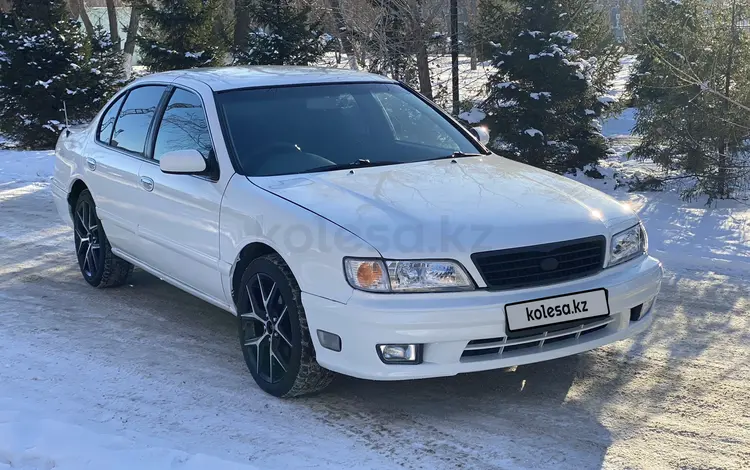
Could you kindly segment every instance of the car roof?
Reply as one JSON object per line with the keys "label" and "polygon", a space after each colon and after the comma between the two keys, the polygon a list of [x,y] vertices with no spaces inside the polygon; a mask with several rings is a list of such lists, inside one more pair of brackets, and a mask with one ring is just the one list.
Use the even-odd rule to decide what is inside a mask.
{"label": "car roof", "polygon": [[216,68],[203,68],[171,71],[152,74],[143,77],[140,82],[169,80],[178,83],[185,79],[195,80],[204,83],[216,91],[257,87],[350,82],[374,82],[395,83],[395,81],[380,75],[345,69],[293,66],[235,66]]}

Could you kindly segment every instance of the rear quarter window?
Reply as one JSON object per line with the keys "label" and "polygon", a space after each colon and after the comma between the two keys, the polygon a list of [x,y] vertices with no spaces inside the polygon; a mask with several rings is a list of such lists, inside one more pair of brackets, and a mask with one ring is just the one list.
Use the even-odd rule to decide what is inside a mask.
{"label": "rear quarter window", "polygon": [[113,129],[124,98],[127,93],[123,93],[120,97],[111,104],[100,120],[96,136],[97,140],[108,145],[109,145]]}

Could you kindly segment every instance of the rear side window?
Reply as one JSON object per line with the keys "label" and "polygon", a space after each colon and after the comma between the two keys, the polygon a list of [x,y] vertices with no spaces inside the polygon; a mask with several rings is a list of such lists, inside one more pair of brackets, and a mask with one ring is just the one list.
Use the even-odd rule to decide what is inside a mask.
{"label": "rear side window", "polygon": [[168,152],[180,150],[197,150],[207,159],[212,149],[212,145],[206,117],[201,99],[194,93],[178,88],[173,93],[166,108],[157,134],[153,158],[159,162],[162,155]]}
{"label": "rear side window", "polygon": [[166,87],[162,86],[142,86],[130,91],[119,113],[112,136],[110,144],[115,147],[139,154],[143,154],[146,140],[151,123]]}
{"label": "rear side window", "polygon": [[104,114],[97,130],[97,140],[108,145],[110,144],[110,141],[115,122],[125,95],[124,93],[112,104]]}

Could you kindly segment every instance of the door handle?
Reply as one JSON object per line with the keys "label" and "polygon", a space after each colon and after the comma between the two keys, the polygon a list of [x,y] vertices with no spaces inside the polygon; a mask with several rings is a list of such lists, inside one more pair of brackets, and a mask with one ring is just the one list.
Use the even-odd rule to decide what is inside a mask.
{"label": "door handle", "polygon": [[86,158],[86,165],[89,170],[94,171],[96,170],[97,163],[95,159],[88,157],[90,158]]}
{"label": "door handle", "polygon": [[149,192],[153,191],[154,187],[154,182],[151,178],[143,176],[140,179],[141,186],[147,191]]}

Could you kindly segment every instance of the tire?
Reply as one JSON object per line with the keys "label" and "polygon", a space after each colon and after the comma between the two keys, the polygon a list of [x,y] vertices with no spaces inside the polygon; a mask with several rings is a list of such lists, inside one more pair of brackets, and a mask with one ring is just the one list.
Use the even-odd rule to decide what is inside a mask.
{"label": "tire", "polygon": [[296,397],[321,391],[331,383],[335,374],[323,368],[317,363],[304,309],[301,302],[301,291],[287,264],[277,254],[269,254],[252,261],[243,274],[237,298],[239,339],[245,361],[257,384],[266,392],[277,397]]}
{"label": "tire", "polygon": [[76,253],[80,270],[86,282],[92,286],[97,288],[116,287],[124,284],[133,270],[133,265],[113,254],[109,243],[100,220],[97,216],[95,203],[89,191],[84,189],[79,195],[75,203],[73,214],[74,228],[74,238]]}

